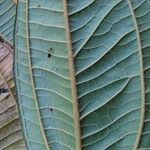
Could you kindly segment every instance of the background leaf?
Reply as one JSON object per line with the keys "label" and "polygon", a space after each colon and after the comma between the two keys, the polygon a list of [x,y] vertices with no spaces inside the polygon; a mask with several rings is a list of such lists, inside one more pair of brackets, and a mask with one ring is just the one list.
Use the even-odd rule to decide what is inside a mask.
{"label": "background leaf", "polygon": [[[61,146],[62,148],[75,147],[73,134],[74,132],[72,112],[72,106],[70,97],[70,93],[67,64],[66,55],[66,43],[64,31],[64,23],[62,9],[62,2],[56,1],[50,1],[44,0],[36,2],[32,0],[28,3],[28,1],[20,0],[18,4],[16,31],[17,33],[15,39],[15,72],[17,91],[18,97],[18,101],[20,108],[20,112],[23,125],[23,128],[28,149],[49,149],[47,143],[51,144],[51,148],[57,149]],[[45,138],[45,132],[47,137],[47,141]],[[60,51],[57,51],[61,49],[61,53],[57,53]],[[42,126],[41,120],[44,124]],[[51,36],[48,35],[52,32]],[[56,17],[59,20],[55,20]],[[52,66],[48,65],[52,63]]]}
{"label": "background leaf", "polygon": [[22,134],[19,118],[18,114],[17,109],[16,103],[14,95],[14,85],[12,73],[12,66],[13,58],[12,49],[7,45],[3,43],[0,43],[0,149],[3,150],[13,150],[11,149],[18,150],[25,150],[25,147]]}
{"label": "background leaf", "polygon": [[16,8],[16,4],[12,1],[14,0],[0,0],[0,37],[6,41],[11,44],[13,44],[13,40],[14,24],[15,20]]}

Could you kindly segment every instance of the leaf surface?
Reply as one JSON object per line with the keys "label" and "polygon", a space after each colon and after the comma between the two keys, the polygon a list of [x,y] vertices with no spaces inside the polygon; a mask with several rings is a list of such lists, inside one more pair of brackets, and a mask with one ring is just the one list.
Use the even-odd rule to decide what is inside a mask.
{"label": "leaf surface", "polygon": [[[15,55],[15,63],[16,83],[18,91],[18,96],[23,127],[25,133],[25,137],[27,142],[27,148],[31,149],[35,149],[40,147],[40,149],[48,149],[48,144],[51,145],[52,149],[58,149],[62,146],[62,149],[75,149],[74,136],[74,128],[72,107],[71,92],[68,64],[67,55],[67,43],[65,35],[64,19],[62,6],[62,2],[58,0],[54,0],[50,2],[46,0],[35,2],[34,0],[28,1],[20,0],[18,4],[18,10],[17,25],[16,29],[17,35],[15,39],[16,50]],[[45,140],[45,133],[47,138]]]}
{"label": "leaf surface", "polygon": [[142,51],[143,55],[144,75],[145,85],[145,115],[143,119],[144,122],[143,129],[140,140],[139,148],[140,150],[145,149],[150,149],[150,112],[150,92],[150,79],[149,81],[150,73],[150,67],[149,69],[150,63],[150,1],[146,0],[142,0],[140,1],[132,1],[131,5],[132,4],[135,17],[137,21],[139,32],[141,40]]}
{"label": "leaf surface", "polygon": [[16,11],[16,4],[12,1],[14,0],[0,0],[0,37],[6,41],[7,42],[11,44],[13,44],[13,40],[14,28],[15,17]]}
{"label": "leaf surface", "polygon": [[144,90],[143,63],[142,51],[144,43],[141,36],[141,30],[135,13],[133,1],[127,0],[92,0],[75,1],[73,0],[64,1],[58,0],[38,0],[35,4],[35,0],[19,0],[17,13],[17,17],[15,43],[15,74],[19,106],[27,148],[36,150],[39,145],[42,150],[48,149],[73,150],[97,150],[101,149],[120,150],[127,150],[137,149],[140,139],[143,124],[145,99]]}
{"label": "leaf surface", "polygon": [[93,150],[104,149],[118,150],[121,149],[130,149],[137,148],[137,144],[139,141],[139,134],[141,134],[142,122],[144,107],[144,97],[143,76],[142,72],[143,66],[141,50],[140,39],[132,8],[131,2],[122,0],[109,0],[105,1],[99,0],[94,1],[90,4],[85,2],[82,5],[78,6],[79,1],[69,0],[70,28],[71,29],[72,41],[75,63],[76,77],[77,81],[78,97],[80,112],[82,143],[83,149]]}
{"label": "leaf surface", "polygon": [[25,150],[25,146],[22,134],[19,117],[18,115],[16,103],[15,98],[14,85],[12,73],[12,63],[13,61],[12,54],[13,56],[11,48],[7,45],[3,43],[0,43],[0,149],[3,150],[13,150],[11,149],[20,150]]}

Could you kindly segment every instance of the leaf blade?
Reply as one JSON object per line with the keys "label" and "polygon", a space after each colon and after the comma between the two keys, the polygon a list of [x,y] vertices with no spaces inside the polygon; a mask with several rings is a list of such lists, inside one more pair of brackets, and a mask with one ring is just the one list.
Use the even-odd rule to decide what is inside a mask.
{"label": "leaf blade", "polygon": [[[148,106],[149,100],[149,92],[147,92],[149,88],[148,75],[149,77],[149,62],[147,58],[149,58],[149,41],[147,40],[149,37],[150,30],[149,29],[150,23],[149,19],[150,13],[149,14],[150,5],[149,1],[145,1],[143,0],[141,1],[131,1],[131,3],[133,7],[133,11],[134,11],[138,26],[139,30],[139,32],[141,39],[141,43],[143,59],[144,71],[145,89],[145,115],[143,118],[143,130],[140,136],[140,141],[138,145],[138,149],[149,149],[150,147],[148,137],[149,139],[149,120],[148,122],[149,114],[149,104]],[[146,22],[145,24],[145,20],[147,20]]]}
{"label": "leaf blade", "polygon": [[[137,32],[137,28],[135,25],[135,19],[130,8],[128,1],[119,0],[107,1],[103,1],[98,0],[90,2],[87,0],[87,3],[69,0],[68,5],[70,24],[70,29],[72,37],[72,43],[75,63],[76,75],[76,82],[79,106],[80,110],[82,145],[82,149],[92,149],[96,150],[103,149],[120,149],[124,148],[133,149],[138,132],[140,121],[141,112],[143,111],[143,102],[141,102],[143,92],[141,88],[142,78],[142,74],[141,70],[142,66],[141,55],[139,50],[139,38]],[[30,65],[33,70],[33,77],[35,84],[35,90],[44,128],[49,144],[52,149],[75,149],[76,146],[75,141],[73,108],[72,103],[70,80],[67,51],[67,43],[70,42],[66,39],[63,13],[62,2],[58,1],[52,1],[46,4],[46,0],[35,4],[33,0],[29,4],[29,31],[31,55],[32,61]],[[62,128],[67,125],[67,128]],[[40,16],[40,20],[37,16]],[[57,23],[55,19],[57,17]]]}
{"label": "leaf blade", "polygon": [[14,26],[15,22],[16,6],[16,4],[11,0],[1,0],[0,3],[0,21],[1,19],[0,26],[0,37],[7,42],[12,45],[13,43]]}
{"label": "leaf blade", "polygon": [[141,82],[140,65],[141,62],[138,49],[138,42],[133,19],[127,1],[118,0],[108,1],[99,1],[101,0],[94,1],[90,4],[84,3],[78,7],[79,1],[68,0],[70,19],[70,26],[72,33],[72,42],[75,62],[76,76],[77,81],[78,97],[80,112],[82,143],[83,149],[92,149],[96,150],[101,149],[122,149],[126,147],[129,149],[133,149],[135,140],[139,127],[141,113],[141,91],[140,86]]}
{"label": "leaf blade", "polygon": [[13,59],[12,56],[12,52],[11,48],[7,45],[3,43],[0,43],[0,119],[0,149],[4,149],[7,150],[12,149],[25,150],[25,146],[21,129],[20,122],[16,105],[14,88],[14,84],[12,74],[12,63]]}
{"label": "leaf blade", "polygon": [[[60,149],[75,149],[74,124],[73,111],[72,104],[72,100],[70,84],[70,78],[68,66],[67,49],[66,32],[64,20],[63,4],[60,0],[48,2],[47,0],[39,1],[36,4],[34,0],[30,1],[28,6],[29,24],[29,48],[31,56],[31,63],[29,65],[33,72],[32,77],[34,81],[35,87],[34,91],[37,97],[37,102],[39,107],[35,110],[39,110],[44,129],[48,142],[50,148]],[[16,53],[16,60],[18,59],[22,52],[22,51],[17,48],[21,42],[17,41],[15,49]],[[21,69],[15,70],[17,79],[16,85],[18,85],[21,81],[17,75],[22,73],[21,72]],[[25,76],[19,76],[26,81]],[[22,104],[20,104],[20,110],[25,108],[21,108]],[[24,30],[20,29],[19,34]],[[22,68],[24,66],[18,66],[18,68]],[[20,57],[19,62],[23,61]],[[25,137],[26,141],[28,140],[28,137]],[[21,9],[21,5],[19,5],[20,11]],[[56,22],[55,18],[59,19]],[[16,28],[19,29],[19,24]],[[19,91],[19,86],[17,86],[18,91]],[[31,144],[34,149],[34,146],[31,142]],[[21,100],[19,97],[18,99],[20,102]],[[29,133],[29,132],[30,131],[23,131]],[[17,13],[21,15],[21,12]],[[18,65],[16,61],[15,64]],[[15,37],[18,38],[18,36]],[[28,72],[28,70],[25,71]],[[20,113],[23,114],[23,112]],[[29,147],[29,145],[26,146]]]}
{"label": "leaf blade", "polygon": [[[17,95],[19,99],[18,103],[21,109],[19,109],[22,123],[22,127],[24,131],[24,135],[26,143],[26,145],[28,149],[39,148],[42,150],[47,150],[49,149],[42,124],[40,119],[41,119],[39,112],[37,101],[37,98],[35,93],[34,84],[32,76],[32,72],[30,56],[29,40],[28,35],[29,37],[28,20],[28,1],[29,0],[25,1],[20,0],[18,3],[17,20],[21,20],[16,23],[16,29],[17,35],[15,39],[15,67],[14,67],[16,75],[16,79]],[[23,68],[20,70],[18,69]],[[35,133],[37,134],[32,134]]]}

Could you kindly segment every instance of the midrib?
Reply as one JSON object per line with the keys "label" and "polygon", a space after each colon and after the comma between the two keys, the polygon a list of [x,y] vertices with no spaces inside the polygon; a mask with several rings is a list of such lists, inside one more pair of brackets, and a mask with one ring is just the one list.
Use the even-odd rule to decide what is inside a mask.
{"label": "midrib", "polygon": [[67,0],[63,0],[62,3],[63,1],[64,14],[64,18],[66,31],[67,47],[68,56],[69,70],[70,75],[71,89],[72,98],[73,112],[74,124],[75,134],[75,138],[76,150],[81,150],[81,141],[80,126],[79,111],[78,104],[77,89],[76,85],[75,70],[73,54],[72,49],[71,36],[69,28],[68,9],[67,11]]}
{"label": "midrib", "polygon": [[144,122],[145,106],[145,95],[144,80],[144,74],[143,63],[142,48],[140,34],[137,21],[136,18],[131,2],[131,0],[127,0],[131,13],[131,15],[132,15],[135,27],[137,39],[138,45],[139,54],[140,58],[140,73],[141,77],[140,75],[141,79],[141,112],[140,123],[136,138],[135,144],[134,145],[133,150],[137,150],[139,145],[142,132]]}

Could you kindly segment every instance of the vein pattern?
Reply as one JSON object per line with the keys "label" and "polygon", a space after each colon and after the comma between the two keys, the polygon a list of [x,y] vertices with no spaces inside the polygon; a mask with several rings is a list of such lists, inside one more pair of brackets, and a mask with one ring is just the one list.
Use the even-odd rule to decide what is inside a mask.
{"label": "vein pattern", "polygon": [[149,108],[150,100],[150,84],[149,80],[150,76],[150,66],[149,68],[150,60],[150,41],[149,43],[150,35],[150,4],[148,0],[135,1],[133,0],[131,2],[134,11],[138,25],[139,30],[141,39],[142,50],[143,56],[144,71],[145,89],[145,118],[143,118],[144,123],[142,135],[141,133],[141,139],[139,145],[139,149],[142,150],[146,149],[150,149],[150,142],[149,144],[150,138],[150,133],[149,129],[150,125],[150,106]]}
{"label": "vein pattern", "polygon": [[[42,139],[39,140],[39,133],[35,134],[37,135],[32,134],[38,132],[39,122],[37,121],[40,117],[49,147],[50,149],[65,150],[72,150],[76,149],[75,138],[74,121],[71,88],[69,69],[68,60],[67,47],[66,30],[64,19],[64,14],[63,5],[62,1],[58,0],[38,0],[35,4],[35,0],[29,0],[31,1],[24,0],[20,0],[20,3],[18,7],[19,11],[18,22],[17,28],[18,28],[16,39],[16,64],[19,68],[15,71],[17,78],[17,85],[21,86],[17,88],[23,87],[25,89],[21,89],[20,97],[18,97],[19,100],[22,117],[25,122],[27,127],[24,127],[24,131],[26,134],[26,141],[28,141],[27,147],[30,149],[43,148],[44,144]],[[35,92],[35,95],[37,99],[33,99],[33,95],[31,91]],[[30,78],[33,78],[34,82],[34,90],[33,87],[32,82]],[[37,109],[40,113],[40,116],[36,116]],[[28,35],[25,30],[28,23]],[[26,18],[25,13],[28,14],[28,19],[26,22]],[[38,105],[38,107],[35,107],[35,101]],[[29,69],[33,70],[31,75]],[[34,129],[28,129],[29,126],[33,128]],[[32,59],[30,64],[29,59]],[[27,43],[27,39],[30,41]]]}
{"label": "vein pattern", "polygon": [[14,149],[21,150],[25,150],[25,146],[23,138],[22,133],[20,122],[17,109],[16,102],[13,77],[12,76],[12,71],[13,57],[12,50],[9,46],[4,43],[0,43],[0,149],[3,150],[10,150]]}
{"label": "vein pattern", "polygon": [[9,43],[12,44],[13,42],[14,25],[15,19],[16,10],[16,6],[12,0],[0,0],[0,37],[1,37]]}
{"label": "vein pattern", "polygon": [[140,73],[140,57],[138,44],[138,40],[136,36],[136,30],[133,18],[127,1],[123,0],[96,0],[90,3],[88,2],[78,6],[79,1],[68,0],[68,6],[70,22],[70,26],[72,37],[72,41],[75,63],[76,74],[78,94],[78,99],[80,111],[81,130],[82,142],[82,148],[86,150],[97,150],[101,149],[120,150],[128,148],[128,150],[133,149],[134,144],[139,126],[141,111],[141,90],[140,86],[141,82]]}

